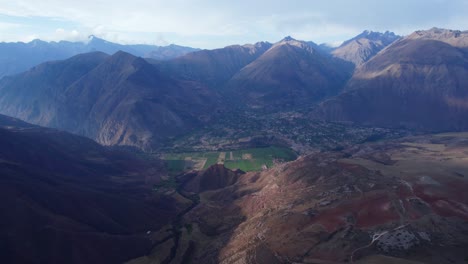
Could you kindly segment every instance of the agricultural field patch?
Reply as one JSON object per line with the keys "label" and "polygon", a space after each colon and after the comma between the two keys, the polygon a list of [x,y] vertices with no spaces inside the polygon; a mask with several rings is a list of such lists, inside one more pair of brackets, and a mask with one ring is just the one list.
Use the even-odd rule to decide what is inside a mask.
{"label": "agricultural field patch", "polygon": [[295,160],[297,156],[295,152],[287,148],[270,146],[272,147],[258,148],[252,148],[228,151],[210,152],[196,152],[174,153],[164,153],[161,157],[166,163],[167,168],[170,174],[175,175],[184,171],[197,170],[203,170],[217,163],[224,164],[227,168],[234,169],[240,169],[247,172],[250,171],[259,171],[263,169],[272,167],[277,162],[283,162]]}

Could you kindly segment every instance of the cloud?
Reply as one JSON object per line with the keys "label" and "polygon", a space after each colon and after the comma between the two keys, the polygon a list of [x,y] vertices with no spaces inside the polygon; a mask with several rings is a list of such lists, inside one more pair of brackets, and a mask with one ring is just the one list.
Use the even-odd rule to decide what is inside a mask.
{"label": "cloud", "polygon": [[8,30],[12,30],[15,29],[15,30],[21,27],[21,24],[10,23],[0,22],[0,30],[4,31]]}
{"label": "cloud", "polygon": [[156,44],[161,46],[165,46],[169,44],[171,44],[164,38],[164,34],[161,33],[157,34],[156,41],[155,45]]}
{"label": "cloud", "polygon": [[86,35],[81,33],[75,29],[71,30],[66,30],[62,28],[58,28],[54,31],[56,32],[49,38],[52,40],[58,40],[77,41],[82,41],[88,37]]}
{"label": "cloud", "polygon": [[468,20],[464,18],[468,12],[468,1],[462,0],[443,1],[439,0],[331,0],[323,1],[301,0],[284,1],[280,0],[233,1],[203,0],[196,1],[180,0],[134,0],[130,1],[86,0],[75,1],[65,0],[48,0],[36,1],[22,0],[10,1],[0,0],[0,14],[25,20],[32,17],[45,19],[47,24],[38,35],[50,35],[58,28],[63,28],[68,34],[74,30],[84,35],[93,34],[125,42],[161,42],[159,35],[164,37],[164,42],[190,45],[196,44],[209,48],[224,46],[229,44],[251,42],[263,40],[274,42],[287,35],[318,42],[333,42],[347,39],[366,29],[382,31],[393,30],[400,34],[407,34],[415,30],[435,26],[462,29],[468,29]]}

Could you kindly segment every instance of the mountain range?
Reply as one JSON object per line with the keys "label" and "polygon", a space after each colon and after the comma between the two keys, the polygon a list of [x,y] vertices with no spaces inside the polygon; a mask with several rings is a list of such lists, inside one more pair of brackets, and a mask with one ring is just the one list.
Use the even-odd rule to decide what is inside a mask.
{"label": "mountain range", "polygon": [[45,63],[33,68],[29,71],[15,76],[2,78],[1,83],[3,96],[0,100],[1,112],[39,125],[58,128],[89,137],[105,145],[127,145],[148,148],[163,138],[176,135],[210,119],[211,114],[219,104],[216,97],[211,95],[205,86],[195,83],[172,79],[160,73],[159,69],[143,59],[121,51],[111,56],[98,52],[78,55],[66,60]]}
{"label": "mountain range", "polygon": [[32,67],[44,62],[56,60],[62,60],[83,53],[99,51],[109,54],[112,54],[120,50],[130,53],[136,56],[161,60],[171,59],[185,54],[191,52],[198,50],[198,49],[171,44],[167,46],[141,45],[124,45],[110,42],[94,36],[90,36],[87,42],[71,42],[67,41],[53,42],[47,42],[37,39],[27,43],[20,42],[12,43],[0,42],[0,78],[7,75],[16,74],[27,70]]}
{"label": "mountain range", "polygon": [[310,42],[299,41],[288,37],[274,44],[260,42],[252,45],[230,46],[221,49],[197,51],[166,61],[145,60],[121,51],[110,56],[97,52],[75,56],[67,60],[44,63],[18,75],[3,78],[0,82],[0,112],[35,124],[62,129],[92,138],[105,145],[127,145],[151,149],[159,146],[169,138],[183,134],[218,120],[224,113],[239,109],[273,112],[313,108],[310,118],[334,121],[350,121],[358,124],[432,131],[460,130],[466,128],[466,109],[464,101],[466,97],[466,32],[435,29],[419,31],[402,38],[392,33],[378,33],[366,31],[329,53]]}
{"label": "mountain range", "polygon": [[[225,107],[215,86],[224,84],[238,71],[272,46],[268,43],[258,43],[254,45],[230,46],[223,49],[198,51],[166,62],[150,59],[144,60],[121,50],[110,56],[101,52],[95,52],[78,55],[63,61],[46,62],[18,75],[2,78],[1,112],[40,125],[58,128],[92,138],[105,145],[130,145],[150,149],[169,137],[176,136],[209,121],[219,110]],[[121,87],[121,92],[117,92],[117,87]]]}
{"label": "mountain range", "polygon": [[[151,150],[170,137],[177,136],[216,120],[220,113],[239,107],[255,108],[262,107],[294,107],[323,99],[337,94],[351,74],[352,68],[351,64],[332,57],[304,42],[288,38],[273,45],[263,42],[252,45],[230,46],[222,49],[198,51],[167,61],[145,60],[122,51],[117,52],[111,56],[98,52],[83,54],[61,61],[48,62],[37,66],[26,72],[12,76],[7,76],[0,80],[0,113],[18,118],[35,124],[61,129],[91,138],[104,145],[129,145]],[[302,69],[295,69],[299,64]]]}
{"label": "mountain range", "polygon": [[357,68],[355,72],[340,95],[323,103],[317,111],[328,120],[341,121],[348,121],[379,126],[404,127],[429,131],[447,131],[466,130],[468,126],[466,117],[468,113],[467,101],[468,95],[468,66],[468,32],[448,30],[435,28],[425,31],[418,31],[397,41]]}
{"label": "mountain range", "polygon": [[334,59],[319,49],[303,41],[300,41],[287,37],[272,46],[256,60],[248,64],[235,74],[226,85],[225,91],[240,104],[253,108],[270,108],[287,107],[291,108],[314,103],[338,93],[351,75],[353,67],[343,61]]}
{"label": "mountain range", "polygon": [[[7,263],[126,263],[133,264],[172,263],[345,263],[462,264],[468,259],[468,181],[468,141],[466,133],[454,133],[468,130],[468,31],[432,28],[401,37],[389,32],[381,33],[366,31],[334,49],[287,37],[275,43],[261,42],[212,50],[202,50],[154,59],[94,38],[89,42],[103,49],[77,54],[62,53],[64,59],[41,62],[31,55],[31,69],[0,78],[0,261]],[[329,142],[340,142],[331,149],[306,147]],[[209,151],[201,152],[189,142],[209,145]],[[61,44],[36,41],[38,48]],[[275,145],[272,153],[259,147]],[[145,55],[153,50],[139,46]],[[283,156],[299,157],[288,162]],[[180,146],[188,153],[177,151]]]}

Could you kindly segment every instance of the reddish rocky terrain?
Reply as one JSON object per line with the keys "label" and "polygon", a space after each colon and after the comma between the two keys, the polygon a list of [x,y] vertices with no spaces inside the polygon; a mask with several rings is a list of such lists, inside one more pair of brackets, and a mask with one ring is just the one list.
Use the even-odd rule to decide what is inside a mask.
{"label": "reddish rocky terrain", "polygon": [[[279,165],[272,169],[261,172],[242,174],[235,183],[220,185],[218,189],[208,188],[200,189],[200,203],[183,216],[183,227],[178,250],[171,264],[184,259],[188,263],[423,263],[464,263],[468,256],[466,251],[468,238],[468,195],[465,191],[468,187],[468,136],[460,134],[405,138],[398,141],[368,144],[337,152],[320,153],[300,158],[296,161]],[[211,176],[215,178],[222,174],[229,174],[218,165]],[[151,258],[137,260],[133,263],[152,263]],[[157,255],[164,251],[156,246],[152,251]],[[201,174],[193,174],[193,179],[199,179]]]}

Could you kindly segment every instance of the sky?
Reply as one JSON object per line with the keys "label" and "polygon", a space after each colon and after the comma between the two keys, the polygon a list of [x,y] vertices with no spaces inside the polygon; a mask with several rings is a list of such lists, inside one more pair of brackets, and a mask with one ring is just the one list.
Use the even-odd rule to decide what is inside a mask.
{"label": "sky", "polygon": [[36,39],[51,41],[67,40],[72,41],[86,41],[92,35],[122,44],[145,44],[162,45],[175,44],[207,49],[218,48],[233,44],[254,43],[260,41],[276,42],[288,35],[297,39],[337,45],[343,41],[351,38],[364,30],[381,31],[389,30],[401,35],[406,35],[416,30],[427,29],[435,27],[464,30],[468,30],[468,0],[288,0],[235,0],[124,0],[39,0],[0,0],[0,42],[30,41]]}

